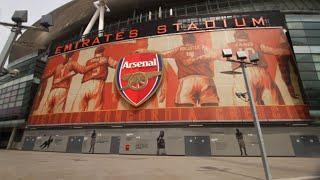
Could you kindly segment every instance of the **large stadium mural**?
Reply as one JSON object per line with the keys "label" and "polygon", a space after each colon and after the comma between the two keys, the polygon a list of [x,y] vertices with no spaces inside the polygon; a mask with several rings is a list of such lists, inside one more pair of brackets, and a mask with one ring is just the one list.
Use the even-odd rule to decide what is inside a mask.
{"label": "large stadium mural", "polygon": [[[245,98],[237,96],[246,92],[243,76],[238,64],[226,61],[221,55],[221,49],[230,48],[234,51],[243,50],[250,54],[258,52],[260,56],[260,60],[257,66],[251,66],[247,68],[259,117],[263,121],[297,121],[309,119],[308,110],[304,104],[298,83],[298,76],[294,67],[291,49],[282,28],[248,28],[246,29],[237,29],[195,32],[161,36],[116,42],[101,45],[50,57],[46,66],[36,98],[29,119],[29,125],[108,123],[199,122],[197,121],[214,122],[253,121],[249,105]],[[145,65],[152,69],[152,65],[156,65],[147,82],[145,73],[134,76],[138,79],[135,84],[131,84],[129,90],[135,93],[149,85],[145,84],[158,82],[159,89],[151,89],[153,93],[148,95],[146,100],[137,107],[132,105],[123,95],[123,90],[116,81],[120,69],[131,68],[136,73],[142,71]],[[147,56],[153,56],[149,62],[134,64],[123,63],[125,59],[140,58]],[[128,83],[128,78],[123,78],[124,84]],[[161,59],[161,72],[158,67]]]}

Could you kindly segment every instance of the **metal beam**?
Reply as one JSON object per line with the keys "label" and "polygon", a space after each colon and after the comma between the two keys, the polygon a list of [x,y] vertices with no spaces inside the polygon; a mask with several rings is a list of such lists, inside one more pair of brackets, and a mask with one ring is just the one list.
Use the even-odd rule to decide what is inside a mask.
{"label": "metal beam", "polygon": [[13,27],[9,36],[5,44],[5,46],[4,46],[0,55],[0,71],[4,66],[5,64],[7,59],[8,59],[9,54],[14,41],[16,40],[18,35],[21,31],[22,30],[18,27]]}
{"label": "metal beam", "polygon": [[99,30],[98,28],[99,32],[99,36],[103,36],[104,26],[104,19],[105,7],[102,3],[99,8],[100,8],[99,11],[100,11],[99,24]]}
{"label": "metal beam", "polygon": [[84,32],[83,31],[83,36],[87,35],[91,30],[94,24],[99,16],[100,11],[99,10],[98,8],[95,13],[91,19]]}

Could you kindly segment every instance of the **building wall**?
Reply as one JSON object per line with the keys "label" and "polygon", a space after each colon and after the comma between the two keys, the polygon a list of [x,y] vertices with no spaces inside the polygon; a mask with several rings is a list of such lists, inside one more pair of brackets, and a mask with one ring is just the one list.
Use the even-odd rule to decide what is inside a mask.
{"label": "building wall", "polygon": [[6,121],[26,119],[28,115],[29,109],[31,106],[32,100],[37,88],[37,84],[39,83],[39,78],[41,74],[44,67],[44,62],[40,60],[43,56],[35,53],[9,64],[8,67],[10,69],[18,69],[20,74],[16,77],[12,77],[9,75],[7,75],[0,77],[0,121]]}
{"label": "building wall", "polygon": [[[120,136],[120,154],[140,154],[155,155],[157,151],[157,145],[156,140],[161,130],[164,130],[165,134],[164,138],[166,143],[166,155],[185,155],[185,136],[206,136],[210,137],[211,155],[218,156],[239,156],[240,154],[239,147],[235,135],[235,128],[152,128],[137,128],[133,129],[96,129],[97,137],[95,148],[95,153],[110,153],[111,136]],[[35,145],[33,149],[35,151],[42,151],[67,152],[68,137],[72,136],[83,136],[84,138],[81,151],[83,153],[88,153],[90,146],[92,129],[73,129],[69,130],[30,130],[26,131],[22,143],[29,136],[34,136],[36,139]],[[313,135],[320,139],[320,133],[317,127],[267,127],[263,129],[263,133],[267,151],[269,156],[296,156],[291,140],[292,136],[307,135]],[[259,156],[259,148],[257,139],[255,134],[256,130],[253,127],[239,128],[242,133],[243,133],[248,155],[251,156]],[[39,146],[50,137],[49,136],[53,137],[53,142],[48,149],[41,150]],[[313,143],[319,149],[320,145],[319,141]],[[130,146],[129,150],[125,149],[126,145]]]}
{"label": "building wall", "polygon": [[296,59],[299,72],[302,82],[306,97],[306,101],[310,104],[312,114],[319,116],[320,114],[320,57],[320,15],[286,15],[286,19]]}

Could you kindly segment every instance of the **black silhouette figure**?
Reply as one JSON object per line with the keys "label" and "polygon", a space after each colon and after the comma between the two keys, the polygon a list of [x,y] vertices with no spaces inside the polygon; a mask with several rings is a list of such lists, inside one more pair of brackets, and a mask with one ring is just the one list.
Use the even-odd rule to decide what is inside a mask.
{"label": "black silhouette figure", "polygon": [[42,150],[46,148],[47,150],[50,146],[50,145],[53,141],[53,139],[51,135],[48,140],[44,141],[40,146],[40,147]]}
{"label": "black silhouette figure", "polygon": [[160,133],[157,139],[157,155],[164,155],[166,154],[165,149],[165,144],[164,135],[164,131],[162,131],[164,130],[160,131]]}
{"label": "black silhouette figure", "polygon": [[94,129],[93,132],[91,135],[91,141],[90,146],[89,153],[92,152],[90,153],[94,154],[94,150],[96,141],[96,133]]}
{"label": "black silhouette figure", "polygon": [[236,129],[236,136],[239,146],[241,154],[242,157],[243,155],[243,150],[246,157],[247,155],[248,157],[246,150],[246,148],[242,132],[241,133],[239,129]]}

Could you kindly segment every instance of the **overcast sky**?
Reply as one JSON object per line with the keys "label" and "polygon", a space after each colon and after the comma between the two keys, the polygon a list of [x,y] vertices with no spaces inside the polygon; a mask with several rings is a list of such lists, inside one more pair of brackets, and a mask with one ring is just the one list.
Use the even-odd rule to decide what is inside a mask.
{"label": "overcast sky", "polygon": [[[8,22],[12,22],[11,18],[15,10],[28,10],[28,21],[25,25],[31,25],[35,22],[41,18],[41,16],[50,12],[60,6],[61,6],[66,3],[72,1],[70,0],[0,0],[0,21]],[[0,50],[1,52],[10,32],[10,28],[5,28],[7,27],[0,26]]]}

